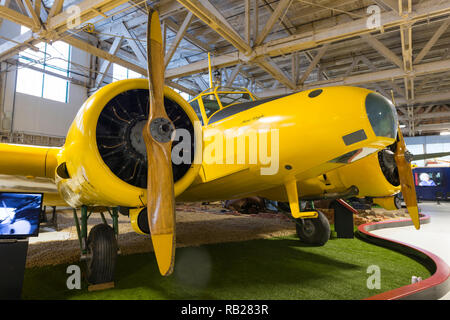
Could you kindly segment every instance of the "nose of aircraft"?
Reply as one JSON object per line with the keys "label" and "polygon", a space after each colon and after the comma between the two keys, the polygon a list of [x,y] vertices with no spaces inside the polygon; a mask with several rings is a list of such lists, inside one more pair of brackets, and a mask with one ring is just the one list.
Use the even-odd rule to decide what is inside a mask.
{"label": "nose of aircraft", "polygon": [[390,100],[377,93],[369,93],[366,98],[365,104],[368,117],[373,130],[376,136],[382,137],[386,137],[395,139],[397,137],[398,123],[398,118],[397,113],[395,107]]}

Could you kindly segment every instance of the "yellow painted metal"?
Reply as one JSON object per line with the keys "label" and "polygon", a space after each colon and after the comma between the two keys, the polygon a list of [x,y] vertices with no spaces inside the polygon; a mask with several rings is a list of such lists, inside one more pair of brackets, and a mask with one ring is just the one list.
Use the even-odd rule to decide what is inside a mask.
{"label": "yellow painted metal", "polygon": [[134,208],[129,210],[129,216],[131,225],[134,231],[135,232],[142,235],[148,235],[141,231],[141,230],[138,225],[138,218],[140,213],[144,208],[140,207],[142,208]]}
{"label": "yellow painted metal", "polygon": [[317,211],[302,211],[304,212],[300,212],[296,215],[295,216],[293,215],[294,218],[299,219],[297,218],[306,219],[313,219],[318,218],[319,215]]}
{"label": "yellow painted metal", "polygon": [[66,207],[69,205],[61,198],[60,194],[48,193],[44,193],[43,200],[43,205],[45,206],[49,206]]}
{"label": "yellow painted metal", "polygon": [[208,53],[208,66],[209,74],[210,88],[213,88],[213,81],[212,72],[211,59],[211,55],[209,51]]}
{"label": "yellow painted metal", "polygon": [[291,213],[294,218],[299,218],[300,216],[299,196],[298,194],[297,183],[295,179],[296,178],[291,179],[285,183],[286,192],[287,194],[290,207]]}
{"label": "yellow painted metal", "polygon": [[[204,180],[191,186],[179,199],[189,201],[232,199],[255,195],[262,195],[270,199],[284,201],[288,200],[284,187],[285,182],[294,178],[298,183],[300,195],[304,195],[302,183],[314,181],[309,189],[316,196],[320,196],[329,187],[320,181],[320,177],[324,174],[333,176],[333,170],[337,189],[345,190],[356,183],[361,183],[364,193],[370,194],[370,183],[367,178],[374,163],[365,163],[370,167],[357,167],[363,159],[350,164],[336,163],[331,161],[347,153],[364,148],[370,148],[374,151],[381,150],[394,143],[395,139],[376,136],[368,119],[365,106],[366,96],[373,91],[351,87],[331,87],[323,89],[323,93],[314,98],[308,97],[312,90],[294,94],[262,104],[203,127],[203,149],[207,151],[209,145],[215,143],[215,134],[220,133],[236,138],[249,135],[253,132],[275,130],[268,135],[279,135],[279,169],[274,175],[261,175],[261,168],[267,167],[259,161],[253,164],[226,164],[226,153],[220,156],[222,164],[214,163],[202,163]],[[368,139],[349,145],[344,144],[342,137],[363,129]],[[391,190],[397,192],[384,178],[378,164],[377,179],[381,178],[383,187],[388,187],[388,192],[380,186],[380,196],[387,196]],[[249,160],[251,147],[257,146],[257,152],[260,153],[259,142],[247,144],[245,158]],[[343,182],[341,169],[347,173]],[[222,138],[222,143],[226,146],[226,138]],[[356,168],[356,174],[349,168]],[[267,148],[272,147],[269,141]],[[376,159],[374,154],[372,160]]]}
{"label": "yellow painted metal", "polygon": [[[80,110],[69,130],[65,145],[58,157],[58,164],[65,162],[71,179],[63,179],[57,176],[56,181],[59,190],[65,200],[73,207],[78,207],[82,205],[93,206],[113,206],[138,207],[147,204],[146,189],[134,187],[115,176],[103,161],[98,151],[96,139],[96,131],[97,121],[101,112],[106,104],[119,94],[126,91],[136,89],[148,89],[148,81],[144,79],[130,79],[116,82],[102,88],[87,100]],[[201,164],[193,164],[184,177],[175,183],[175,196],[181,194],[194,180],[197,176]],[[164,92],[165,97],[172,100],[181,106],[193,122],[198,121],[198,117],[186,101],[172,89],[165,87]]]}
{"label": "yellow painted metal", "polygon": [[154,252],[158,262],[158,265],[161,275],[166,276],[172,274],[174,266],[174,260],[176,244],[174,240],[174,233],[169,233],[167,234],[151,234],[152,241],[154,249]]}
{"label": "yellow painted metal", "polygon": [[[353,185],[359,188],[358,198],[368,196],[379,198],[392,196],[399,192],[399,187],[393,186],[386,180],[381,170],[376,152],[394,143],[395,139],[376,136],[368,119],[365,106],[366,96],[373,91],[351,87],[323,87],[323,93],[313,98],[309,97],[311,90],[279,98],[229,116],[211,124],[206,123],[199,131],[203,142],[202,149],[197,149],[205,155],[217,141],[226,146],[227,140],[236,142],[239,137],[246,137],[245,159],[249,160],[253,150],[260,154],[264,148],[277,150],[277,170],[268,175],[261,174],[263,169],[269,169],[270,164],[263,163],[259,157],[254,163],[227,163],[227,153],[219,154],[215,163],[206,162],[204,157],[200,164],[193,165],[187,175],[175,184],[175,194],[178,201],[209,201],[239,198],[258,195],[274,200],[287,201],[286,182],[296,186],[298,196],[310,196],[318,198],[327,193],[343,192]],[[43,148],[0,146],[1,154],[8,154],[7,159],[0,159],[0,173],[9,173],[25,175],[44,175],[55,171],[56,166],[66,162],[70,179],[55,178],[61,197],[71,206],[120,206],[136,208],[146,206],[146,190],[134,187],[116,177],[103,162],[98,151],[96,141],[96,130],[97,120],[103,108],[112,98],[127,90],[148,88],[147,79],[133,79],[116,82],[101,89],[88,99],[82,107],[70,129],[64,147],[50,151],[46,156]],[[373,154],[352,163],[339,163],[331,161],[350,152],[364,148],[374,150]],[[172,90],[166,87],[165,96],[182,106],[192,121],[199,119],[188,103]],[[342,137],[363,129],[368,139],[349,145],[344,144]],[[201,97],[207,94],[217,94],[222,88],[215,88],[204,91],[197,97],[203,117],[205,116]],[[257,135],[256,143],[250,143],[254,132],[266,132],[267,144],[262,144],[262,135]],[[47,169],[43,170],[43,160],[48,158]],[[20,155],[25,155],[26,160],[20,159]],[[232,94],[239,91],[224,91]]]}
{"label": "yellow painted metal", "polygon": [[[204,102],[203,98],[211,95],[215,98],[218,103],[220,110],[224,109],[224,105],[220,99],[220,95],[225,94],[248,94],[252,101],[256,100],[255,96],[246,88],[237,88],[232,91],[228,88],[219,86],[219,87],[210,88],[202,92],[197,96],[189,101],[190,104],[194,101],[197,101],[205,124],[208,123],[209,118],[213,116],[214,114],[207,116],[205,109]],[[229,106],[231,105],[227,105],[227,107]]]}
{"label": "yellow painted metal", "polygon": [[377,204],[387,210],[396,210],[398,209],[395,204],[395,197],[393,196],[389,196],[391,197],[377,198],[373,198],[373,202],[376,204]]}
{"label": "yellow painted metal", "polygon": [[353,163],[341,167],[326,174],[328,179],[335,185],[340,187],[339,190],[335,190],[330,192],[342,191],[347,189],[352,186],[357,186],[359,191],[358,197],[384,197],[396,194],[400,192],[400,186],[394,186],[387,181],[381,169],[378,158],[378,152]]}
{"label": "yellow painted metal", "polygon": [[419,230],[420,228],[420,219],[418,207],[417,202],[417,198],[412,170],[410,163],[406,160],[406,156],[405,154],[407,150],[403,135],[399,127],[398,136],[397,149],[395,153],[395,162],[396,162],[399,174],[402,194],[409,214],[413,222],[416,229]]}

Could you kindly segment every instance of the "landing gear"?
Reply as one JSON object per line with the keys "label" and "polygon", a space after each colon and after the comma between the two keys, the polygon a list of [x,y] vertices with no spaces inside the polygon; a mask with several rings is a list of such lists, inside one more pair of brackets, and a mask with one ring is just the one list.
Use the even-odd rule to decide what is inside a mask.
{"label": "landing gear", "polygon": [[303,242],[307,244],[318,246],[322,246],[326,244],[330,237],[330,227],[329,222],[326,216],[322,212],[318,211],[318,217],[309,219],[296,219],[296,229],[299,239]]}
{"label": "landing gear", "polygon": [[115,269],[117,258],[118,247],[113,228],[106,224],[100,224],[91,229],[87,242],[87,247],[88,251],[86,260],[87,272],[87,279],[89,283],[94,284],[113,282],[114,280]]}
{"label": "landing gear", "polygon": [[[330,237],[331,231],[330,225],[327,217],[321,212],[315,209],[313,201],[299,201],[299,205],[302,212],[318,213],[316,218],[298,218],[296,219],[291,217],[296,223],[296,231],[300,241],[306,244],[317,246],[321,246],[325,245],[328,241]],[[278,202],[278,206],[279,212],[291,212],[290,208],[289,203]]]}
{"label": "landing gear", "polygon": [[[89,212],[87,206],[81,207],[81,219],[78,219],[77,211],[74,208],[74,217],[81,250],[81,260],[86,261],[86,278],[90,284],[100,284],[113,282],[117,258],[119,251],[117,240],[118,240],[118,208],[105,208],[97,209],[97,213],[99,211],[103,221],[104,222],[93,227],[89,233],[89,237],[87,234],[87,228],[88,220],[93,211]],[[102,211],[108,211],[113,221],[112,226],[109,226]]]}
{"label": "landing gear", "polygon": [[399,193],[394,196],[394,202],[397,209],[401,209],[402,207],[403,197],[401,193]]}

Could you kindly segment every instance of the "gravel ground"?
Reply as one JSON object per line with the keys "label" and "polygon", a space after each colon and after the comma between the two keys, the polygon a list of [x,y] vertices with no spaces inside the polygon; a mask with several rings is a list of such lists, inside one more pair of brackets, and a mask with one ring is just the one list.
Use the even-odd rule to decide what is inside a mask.
{"label": "gravel ground", "polygon": [[[177,207],[176,225],[177,247],[196,246],[215,243],[234,242],[288,235],[295,233],[295,223],[282,214],[266,213],[260,213],[256,215],[244,215],[230,211],[225,211],[219,203],[204,205],[200,203],[179,203]],[[27,259],[27,268],[68,263],[73,263],[79,261],[80,253],[79,244],[74,223],[72,210],[59,210],[58,215],[58,232],[45,233],[41,231],[41,237],[30,241]],[[128,217],[120,215],[119,220],[119,246],[122,254],[126,255],[153,251],[152,243],[150,237],[137,234],[132,230]],[[358,225],[369,222],[403,218],[408,217],[406,210],[388,211],[378,208],[367,211],[361,211],[355,218],[355,224]],[[102,223],[100,215],[94,213],[89,220],[88,232],[95,225]],[[333,224],[333,210],[322,210]],[[107,219],[112,226],[111,219]]]}
{"label": "gravel ground", "polygon": [[[176,227],[177,247],[194,246],[205,244],[241,241],[287,235],[295,233],[295,224],[284,216],[280,214],[264,213],[257,216],[253,215],[242,215],[230,212],[222,213],[223,208],[218,204],[212,204],[205,206],[198,203],[192,204],[181,204],[177,205]],[[58,233],[66,235],[67,240],[47,241],[40,242],[36,238],[29,246],[27,260],[27,268],[78,262],[80,255],[79,244],[73,219],[73,214],[71,210],[58,211]],[[150,237],[137,234],[133,231],[128,218],[121,215],[119,219],[119,246],[122,254],[126,255],[153,251]],[[94,213],[89,220],[88,231],[97,224],[102,223],[100,215]],[[112,220],[108,219],[110,224]]]}

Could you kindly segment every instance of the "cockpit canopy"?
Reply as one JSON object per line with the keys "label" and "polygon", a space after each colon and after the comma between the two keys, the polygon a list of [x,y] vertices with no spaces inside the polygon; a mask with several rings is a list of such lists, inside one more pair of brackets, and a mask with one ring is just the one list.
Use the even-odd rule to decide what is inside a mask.
{"label": "cockpit canopy", "polygon": [[235,88],[218,86],[220,87],[211,88],[204,91],[189,102],[197,114],[203,125],[208,123],[208,121],[213,114],[223,109],[235,104],[242,103],[251,102],[256,100],[252,93],[247,88]]}

